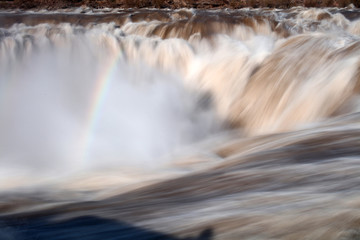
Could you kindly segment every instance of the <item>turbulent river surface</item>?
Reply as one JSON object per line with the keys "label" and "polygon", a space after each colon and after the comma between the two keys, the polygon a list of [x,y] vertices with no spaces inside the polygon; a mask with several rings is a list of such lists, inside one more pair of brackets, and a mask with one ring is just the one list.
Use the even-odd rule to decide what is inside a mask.
{"label": "turbulent river surface", "polygon": [[178,10],[65,9],[54,12],[42,11],[1,11],[0,17],[0,240],[25,240],[192,239],[212,240],[219,239],[360,239],[360,9],[350,8],[309,9],[300,7],[284,10],[271,9],[211,10],[182,9]]}

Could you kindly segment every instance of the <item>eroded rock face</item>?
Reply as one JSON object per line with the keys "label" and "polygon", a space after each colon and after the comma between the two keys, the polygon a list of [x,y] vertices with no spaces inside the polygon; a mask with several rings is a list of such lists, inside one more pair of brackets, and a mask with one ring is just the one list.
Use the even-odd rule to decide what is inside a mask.
{"label": "eroded rock face", "polygon": [[356,7],[360,7],[360,2],[357,0],[324,0],[320,1],[312,0],[197,0],[199,1],[191,0],[135,0],[137,1],[129,0],[0,0],[0,8],[4,8],[15,9],[13,8],[30,9],[42,8],[49,9],[56,9],[85,6],[95,8],[169,8],[173,9],[180,8],[194,8],[207,9],[228,8],[233,9],[247,7],[259,7],[282,8],[287,8],[295,6],[316,7],[345,7],[352,4]]}

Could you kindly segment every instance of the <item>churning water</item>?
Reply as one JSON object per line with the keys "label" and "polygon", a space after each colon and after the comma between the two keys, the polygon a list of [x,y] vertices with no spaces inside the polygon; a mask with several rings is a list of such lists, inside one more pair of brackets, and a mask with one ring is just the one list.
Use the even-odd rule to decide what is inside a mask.
{"label": "churning water", "polygon": [[360,33],[360,11],[351,7],[347,9],[317,9],[295,8],[287,10],[266,9],[218,10],[114,10],[93,12],[89,9],[53,12],[4,12],[0,14],[0,239],[302,239],[360,239]]}

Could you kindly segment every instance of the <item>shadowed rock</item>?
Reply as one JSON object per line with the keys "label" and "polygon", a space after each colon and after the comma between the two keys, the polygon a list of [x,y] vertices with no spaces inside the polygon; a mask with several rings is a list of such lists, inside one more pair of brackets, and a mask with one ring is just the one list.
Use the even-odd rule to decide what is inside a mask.
{"label": "shadowed rock", "polygon": [[3,221],[0,220],[0,239],[29,240],[46,240],[50,239],[55,240],[100,240],[131,240],[135,239],[150,240],[211,240],[213,235],[211,228],[206,229],[199,234],[199,236],[195,237],[177,238],[173,236],[166,234],[139,227],[126,223],[108,219],[91,216],[84,216],[62,221],[53,220],[49,217],[10,219]]}

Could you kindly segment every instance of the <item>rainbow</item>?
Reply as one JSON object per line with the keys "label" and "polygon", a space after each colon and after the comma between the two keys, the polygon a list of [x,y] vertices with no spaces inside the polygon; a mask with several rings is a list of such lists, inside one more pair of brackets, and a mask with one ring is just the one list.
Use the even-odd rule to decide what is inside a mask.
{"label": "rainbow", "polygon": [[97,124],[99,117],[99,112],[102,106],[105,99],[110,86],[111,80],[114,76],[116,68],[122,55],[120,50],[119,53],[109,58],[108,62],[104,66],[102,70],[100,70],[95,82],[93,89],[92,94],[90,94],[90,101],[87,113],[85,118],[85,122],[83,130],[80,138],[80,158],[83,164],[84,164],[88,161],[89,155],[90,146],[93,139],[93,135],[94,129]]}

